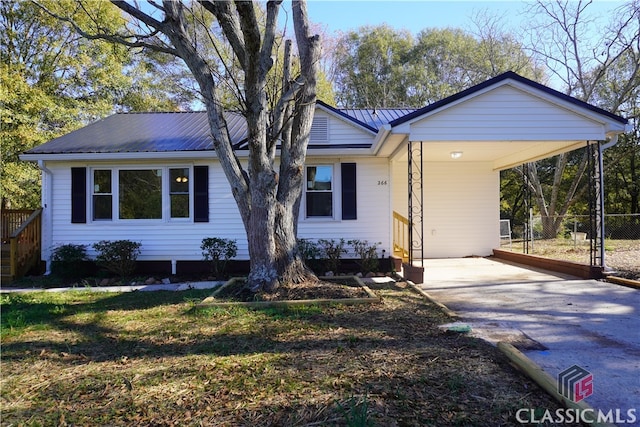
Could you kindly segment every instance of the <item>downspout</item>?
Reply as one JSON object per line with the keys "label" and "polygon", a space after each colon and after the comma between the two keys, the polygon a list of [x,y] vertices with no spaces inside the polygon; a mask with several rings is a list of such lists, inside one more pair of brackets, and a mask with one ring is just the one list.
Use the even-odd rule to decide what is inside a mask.
{"label": "downspout", "polygon": [[43,224],[41,232],[42,245],[41,254],[42,259],[44,259],[46,264],[46,268],[45,275],[51,274],[50,244],[51,246],[52,216],[51,212],[53,195],[51,190],[52,188],[51,182],[53,175],[51,171],[45,166],[43,160],[38,160],[38,168],[43,172],[42,181],[42,193],[41,197],[43,212]]}
{"label": "downspout", "polygon": [[604,150],[614,146],[618,141],[618,134],[614,134],[609,141],[603,144],[598,144],[599,152],[598,156],[599,162],[598,166],[600,191],[599,192],[600,205],[598,215],[599,213],[601,219],[599,231],[600,235],[600,265],[603,269],[607,269],[605,262],[605,213],[604,202],[605,204],[604,177],[604,165],[603,158]]}

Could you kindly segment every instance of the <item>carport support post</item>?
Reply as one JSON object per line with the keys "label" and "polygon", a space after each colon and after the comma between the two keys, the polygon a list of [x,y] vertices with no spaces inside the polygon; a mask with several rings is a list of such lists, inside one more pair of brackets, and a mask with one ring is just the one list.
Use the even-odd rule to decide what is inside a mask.
{"label": "carport support post", "polygon": [[588,142],[588,148],[592,164],[591,173],[591,182],[592,188],[590,189],[592,202],[590,203],[592,211],[591,214],[591,248],[592,252],[591,259],[591,266],[596,266],[605,267],[605,257],[604,238],[605,234],[604,213],[604,178],[603,155],[603,150],[609,146],[609,144],[605,145],[600,141],[594,143]]}
{"label": "carport support post", "polygon": [[596,182],[597,190],[596,189],[597,197],[596,207],[597,211],[596,213],[597,233],[597,241],[599,244],[599,266],[605,267],[605,258],[604,237],[605,233],[604,212],[604,177],[603,154],[603,146],[602,142],[598,142],[598,149],[597,176],[598,178]]}
{"label": "carport support post", "polygon": [[[408,218],[409,224],[408,231],[409,245],[408,262],[403,265],[404,275],[406,279],[416,283],[423,283],[424,267],[424,228],[423,205],[424,191],[422,142],[416,142],[417,146],[415,149],[412,141],[408,141]],[[421,266],[414,266],[414,250],[419,251],[420,253]]]}
{"label": "carport support post", "polygon": [[605,206],[604,164],[603,159],[604,150],[613,146],[617,143],[618,137],[616,134],[609,142],[600,141],[598,144],[598,169],[597,173],[599,178],[597,184],[599,188],[597,193],[598,195],[599,207],[598,211],[599,221],[599,228],[598,226],[600,249],[600,266],[606,269],[605,250]]}

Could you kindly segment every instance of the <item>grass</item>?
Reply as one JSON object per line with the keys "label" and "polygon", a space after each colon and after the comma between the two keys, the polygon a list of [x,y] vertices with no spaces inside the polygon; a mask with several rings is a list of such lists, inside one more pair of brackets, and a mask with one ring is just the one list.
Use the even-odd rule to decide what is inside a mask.
{"label": "grass", "polygon": [[384,301],[380,304],[360,306],[307,306],[290,309],[200,308],[195,305],[211,291],[108,293],[89,292],[2,294],[2,373],[0,399],[3,425],[168,425],[265,426],[270,425],[345,426],[349,425],[492,426],[516,424],[515,413],[519,408],[546,408],[553,410],[559,406],[527,378],[515,371],[495,348],[474,338],[441,330],[436,326],[449,321],[439,309],[407,290],[378,290]]}

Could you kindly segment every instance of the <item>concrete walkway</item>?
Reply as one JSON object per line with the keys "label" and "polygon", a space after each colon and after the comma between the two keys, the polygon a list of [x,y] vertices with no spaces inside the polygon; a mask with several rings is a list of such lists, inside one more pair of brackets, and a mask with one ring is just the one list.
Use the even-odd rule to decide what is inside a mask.
{"label": "concrete walkway", "polygon": [[[583,280],[546,271],[539,271],[489,258],[465,258],[425,260],[425,281],[421,287],[436,300],[457,313],[464,322],[472,326],[472,333],[494,343],[501,340],[513,341],[516,346],[554,378],[565,369],[577,364],[593,374],[594,394],[584,400],[597,410],[619,412],[618,425],[640,426],[640,290],[593,280]],[[631,411],[635,416],[630,417],[627,411]]]}
{"label": "concrete walkway", "polygon": [[138,291],[142,292],[153,291],[183,291],[193,289],[212,289],[224,283],[223,281],[198,281],[194,282],[174,283],[165,284],[141,285],[96,286],[78,287],[42,288],[1,288],[0,293],[11,293],[32,292],[36,291],[49,292],[81,291],[96,292],[131,292]]}

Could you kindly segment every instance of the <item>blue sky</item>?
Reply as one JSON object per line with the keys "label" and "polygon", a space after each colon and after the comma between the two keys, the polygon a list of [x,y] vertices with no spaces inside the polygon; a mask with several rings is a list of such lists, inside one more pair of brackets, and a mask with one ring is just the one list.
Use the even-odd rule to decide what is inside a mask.
{"label": "blue sky", "polygon": [[[407,29],[416,35],[423,28],[444,27],[456,27],[471,31],[475,29],[472,18],[478,11],[485,11],[492,15],[503,16],[508,28],[516,28],[527,21],[523,13],[529,2],[512,0],[472,1],[388,0],[308,0],[308,9],[310,20],[324,27],[329,33],[352,30],[365,25],[377,25],[385,23],[396,29]],[[615,8],[623,4],[623,1],[597,0],[587,8],[599,17],[609,17]]]}

